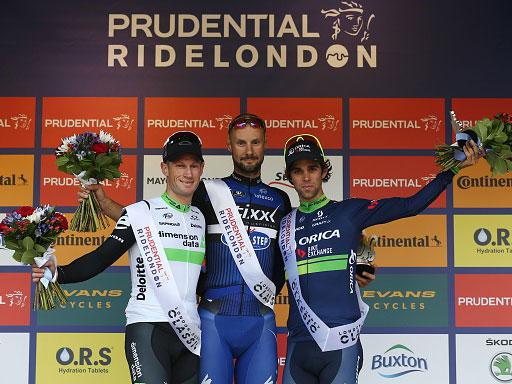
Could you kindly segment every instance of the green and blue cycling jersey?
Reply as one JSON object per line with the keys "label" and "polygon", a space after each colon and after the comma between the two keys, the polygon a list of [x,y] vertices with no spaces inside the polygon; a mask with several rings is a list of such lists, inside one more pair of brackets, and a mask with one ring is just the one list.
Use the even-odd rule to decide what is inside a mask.
{"label": "green and blue cycling jersey", "polygon": [[[353,323],[360,315],[356,294],[356,260],[355,255],[362,230],[371,226],[418,214],[430,205],[445,189],[451,183],[454,174],[450,170],[441,173],[433,180],[414,195],[406,198],[389,198],[378,200],[372,200],[353,198],[341,201],[331,201],[325,195],[313,201],[302,203],[298,209],[295,223],[296,259],[303,298],[314,312],[330,327]],[[289,340],[293,342],[313,340],[302,320],[294,299],[290,298],[290,310],[288,322]]]}

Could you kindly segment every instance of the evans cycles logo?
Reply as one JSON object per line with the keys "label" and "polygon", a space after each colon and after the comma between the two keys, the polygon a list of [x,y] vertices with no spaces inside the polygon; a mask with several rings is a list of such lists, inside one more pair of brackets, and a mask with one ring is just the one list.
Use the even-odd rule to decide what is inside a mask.
{"label": "evans cycles logo", "polygon": [[389,379],[395,378],[416,373],[428,373],[428,361],[426,357],[417,356],[411,349],[404,345],[400,344],[396,344],[388,349],[382,354],[377,354],[372,357],[372,362],[371,369],[377,373],[382,377]]}
{"label": "evans cycles logo", "polygon": [[[233,67],[250,68],[257,66],[288,68],[308,68],[319,64],[319,58],[323,56],[327,64],[333,68],[345,67],[350,61],[355,68],[377,67],[377,45],[369,45],[370,28],[376,17],[360,3],[329,0],[309,14],[294,12],[290,8],[286,14],[265,12],[254,14],[232,14],[219,12],[208,14],[169,14],[113,13],[108,15],[108,30],[107,67],[142,67],[169,68],[179,63],[186,68],[229,68]],[[323,42],[337,42],[343,37],[347,45],[333,44],[325,48],[319,46],[322,41],[320,31],[325,31],[330,24],[330,29]],[[132,48],[133,41],[137,41],[137,49]],[[171,40],[176,45],[168,45]]]}

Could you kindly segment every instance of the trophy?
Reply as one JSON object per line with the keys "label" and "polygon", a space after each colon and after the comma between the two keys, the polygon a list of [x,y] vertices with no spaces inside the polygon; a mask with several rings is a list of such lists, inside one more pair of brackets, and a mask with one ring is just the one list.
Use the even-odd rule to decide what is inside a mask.
{"label": "trophy", "polygon": [[363,233],[356,253],[357,259],[356,273],[362,276],[362,272],[367,272],[371,274],[375,274],[375,267],[371,264],[375,258],[375,245],[377,241],[377,236],[373,235],[369,237]]}

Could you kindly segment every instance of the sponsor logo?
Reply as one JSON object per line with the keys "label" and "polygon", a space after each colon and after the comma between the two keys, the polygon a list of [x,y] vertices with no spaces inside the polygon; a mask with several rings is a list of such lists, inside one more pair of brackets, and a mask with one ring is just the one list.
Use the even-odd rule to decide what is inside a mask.
{"label": "sponsor logo", "polygon": [[165,213],[163,214],[163,218],[167,219],[171,219],[173,216],[174,215],[170,212]]}
{"label": "sponsor logo", "polygon": [[400,344],[396,344],[388,349],[382,354],[377,354],[372,356],[372,362],[371,369],[384,378],[391,379],[408,375],[414,376],[414,373],[428,373],[428,361],[426,357],[417,356],[411,349],[404,345]]}
{"label": "sponsor logo", "polygon": [[246,207],[238,206],[238,210],[240,215],[242,219],[254,220],[259,221],[270,223],[275,223],[275,215],[279,207],[280,206],[276,207],[273,211],[263,209],[255,209],[251,207]]}
{"label": "sponsor logo", "polygon": [[192,247],[196,248],[200,247],[198,235],[192,234],[188,234],[169,232],[159,231],[158,234],[161,238],[169,238],[183,240],[182,245],[186,247]]}
{"label": "sponsor logo", "polygon": [[305,245],[310,244],[324,240],[328,240],[334,237],[337,238],[341,238],[339,229],[335,229],[337,230],[330,230],[322,232],[308,236],[300,238],[298,242],[299,245]]}
{"label": "sponsor logo", "polygon": [[23,291],[18,290],[14,290],[14,291],[3,294],[5,295],[0,295],[0,305],[5,305],[9,307],[15,307],[24,308],[26,304],[27,300],[27,295],[22,292]]}
{"label": "sponsor logo", "polygon": [[[112,187],[116,189],[131,189],[133,182],[133,177],[131,177],[126,173],[122,171],[120,178],[113,180],[104,180],[99,183],[108,187]],[[43,177],[43,186],[80,186],[81,184],[79,180],[75,178],[71,177]]]}
{"label": "sponsor logo", "polygon": [[59,368],[59,373],[108,373],[109,371],[108,367],[112,361],[111,354],[112,350],[108,347],[102,347],[98,349],[87,347],[82,347],[75,349],[66,346],[58,349],[55,355],[57,363],[63,366],[73,365],[73,368]]}
{"label": "sponsor logo", "polygon": [[[478,228],[474,233],[473,239],[477,245],[482,246],[492,245],[493,246],[510,246],[509,238],[510,236],[510,231],[505,228],[497,228],[493,230],[494,234],[488,229],[484,228]],[[509,249],[509,252],[512,252],[512,250]]]}
{"label": "sponsor logo", "polygon": [[139,301],[145,301],[147,288],[147,281],[145,268],[144,261],[141,257],[137,257],[135,266],[136,270],[136,274],[137,284],[136,286],[137,290],[136,299]]}
{"label": "sponsor logo", "polygon": [[191,224],[191,228],[195,228],[202,229],[202,226],[200,225],[195,224],[191,223],[190,226]]}
{"label": "sponsor logo", "polygon": [[231,193],[233,197],[236,197],[241,198],[246,196],[245,192],[236,190],[231,190]]}
{"label": "sponsor logo", "polygon": [[[305,251],[301,249],[297,248],[296,250],[296,254],[299,258],[303,259],[302,258],[306,257],[307,254],[309,254]],[[309,247],[308,250],[309,252]]]}
{"label": "sponsor logo", "polygon": [[4,119],[0,118],[0,128],[12,128],[15,130],[29,130],[30,128],[30,122],[33,120],[25,114],[24,113],[20,113],[7,119]]}
{"label": "sponsor logo", "polygon": [[318,248],[318,244],[308,247],[307,253],[307,257],[309,258],[314,257],[329,255],[333,254],[333,251],[331,247],[323,248]]}
{"label": "sponsor logo", "polygon": [[512,339],[494,339],[490,338],[485,341],[485,345],[488,346],[512,346]]}
{"label": "sponsor logo", "polygon": [[43,124],[44,128],[68,128],[75,129],[79,128],[92,129],[117,129],[115,130],[125,129],[131,132],[134,121],[129,114],[123,114],[109,118],[67,118],[63,119],[55,118],[47,118],[43,120]]}
{"label": "sponsor logo", "polygon": [[231,119],[230,115],[224,115],[224,116],[212,118],[213,119],[147,119],[146,124],[147,128],[155,128],[176,129],[180,130],[185,129],[187,130],[192,129],[217,129],[221,130],[227,127]]}
{"label": "sponsor logo", "polygon": [[[257,251],[267,249],[269,246],[271,241],[269,237],[269,236],[264,233],[255,230],[251,230],[250,234],[249,232],[249,237],[254,250]],[[221,240],[224,245],[228,245],[228,244],[224,235],[222,233]]]}
{"label": "sponsor logo", "polygon": [[456,183],[459,188],[465,190],[475,188],[508,188],[512,187],[512,178],[498,177],[494,177],[486,175],[478,177],[465,176],[461,176],[457,178]]}
{"label": "sponsor logo", "polygon": [[[512,324],[512,297],[509,293],[512,289],[512,278],[508,275],[497,275],[481,274],[477,275],[465,274],[463,275],[455,275],[456,326],[461,327],[510,327]],[[493,280],[493,285],[488,283]]]}
{"label": "sponsor logo", "polygon": [[430,235],[407,237],[393,237],[382,235],[377,238],[376,246],[383,248],[389,247],[400,248],[420,248],[441,247],[442,243],[436,234]]}
{"label": "sponsor logo", "polygon": [[369,15],[365,11],[362,5],[357,3],[354,1],[346,2],[344,0],[338,8],[326,9],[322,9],[321,13],[326,20],[332,20],[332,30],[331,39],[336,42],[341,32],[352,37],[359,37],[361,42],[368,40],[370,36],[370,27],[371,23],[375,17],[373,13]]}
{"label": "sponsor logo", "polygon": [[178,228],[180,225],[180,223],[174,222],[159,222],[159,225],[177,226]]}
{"label": "sponsor logo", "polygon": [[[352,187],[363,187],[374,188],[378,187],[383,188],[421,188],[425,185],[435,177],[435,175],[431,175],[420,178],[352,178]],[[372,209],[370,207],[371,205],[367,208]]]}
{"label": "sponsor logo", "polygon": [[190,216],[190,219],[193,221],[199,221],[199,219],[198,215],[193,214],[193,215]]}
{"label": "sponsor logo", "polygon": [[352,128],[357,129],[415,129],[427,131],[439,132],[442,121],[443,120],[433,115],[429,115],[418,120],[352,120]]}
{"label": "sponsor logo", "polygon": [[491,359],[490,366],[490,371],[493,377],[499,382],[512,382],[512,355],[508,352],[502,352],[497,354]]}
{"label": "sponsor logo", "polygon": [[0,186],[20,186],[18,185],[24,186],[28,184],[28,180],[26,176],[22,173],[18,174],[12,173],[13,174],[5,175],[0,175]]}
{"label": "sponsor logo", "polygon": [[130,351],[132,355],[133,364],[130,365],[130,370],[132,378],[132,381],[135,382],[142,377],[142,368],[139,357],[139,353],[137,351],[137,345],[134,341],[130,343]]}
{"label": "sponsor logo", "polygon": [[299,222],[302,223],[304,222],[305,218],[305,216],[301,216],[303,217],[300,217]]}

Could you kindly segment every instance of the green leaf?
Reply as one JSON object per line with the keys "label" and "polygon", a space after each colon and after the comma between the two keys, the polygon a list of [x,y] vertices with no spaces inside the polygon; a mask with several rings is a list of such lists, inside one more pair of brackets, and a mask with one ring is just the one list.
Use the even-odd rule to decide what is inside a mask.
{"label": "green leaf", "polygon": [[23,253],[22,251],[15,251],[13,255],[12,255],[15,260],[19,262],[21,262]]}
{"label": "green leaf", "polygon": [[5,246],[10,249],[13,250],[19,250],[23,249],[16,243],[18,242],[9,241],[11,240],[6,240],[5,242]]}
{"label": "green leaf", "polygon": [[34,247],[34,248],[38,253],[42,254],[42,253],[46,252],[46,248],[39,244],[35,244]]}
{"label": "green leaf", "polygon": [[507,171],[507,164],[504,159],[498,158],[497,159],[494,165],[493,171],[493,175],[498,174],[505,174]]}
{"label": "green leaf", "polygon": [[56,158],[56,162],[57,166],[62,166],[68,163],[69,162],[69,158],[66,156],[61,156]]}
{"label": "green leaf", "polygon": [[507,167],[508,172],[512,171],[512,161],[507,159],[505,159],[505,160]]}
{"label": "green leaf", "polygon": [[502,132],[501,132],[494,136],[494,141],[498,143],[505,143],[507,141],[508,137],[506,133]]}
{"label": "green leaf", "polygon": [[37,256],[37,252],[33,249],[29,250],[26,250],[23,254],[21,260],[22,263],[25,264],[31,264],[33,261],[35,256],[36,258]]}
{"label": "green leaf", "polygon": [[22,240],[23,248],[28,251],[29,250],[33,250],[34,246],[34,242],[33,239],[27,236]]}

